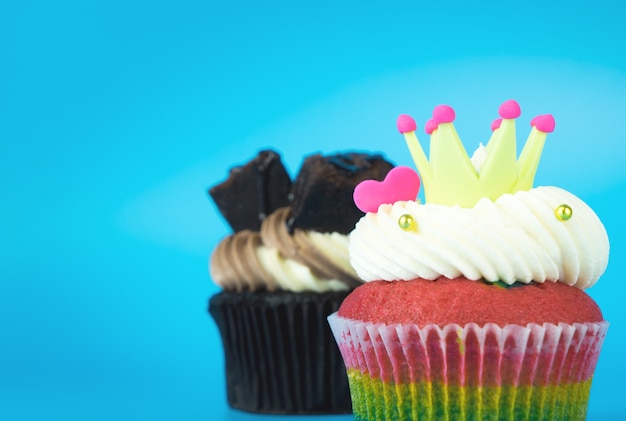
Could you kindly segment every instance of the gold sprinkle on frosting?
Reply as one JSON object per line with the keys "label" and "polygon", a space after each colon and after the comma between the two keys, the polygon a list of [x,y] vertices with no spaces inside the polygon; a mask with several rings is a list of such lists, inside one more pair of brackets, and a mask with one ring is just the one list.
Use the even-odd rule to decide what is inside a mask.
{"label": "gold sprinkle on frosting", "polygon": [[407,231],[416,229],[416,223],[413,217],[409,214],[404,214],[399,217],[398,222],[399,227],[403,230]]}
{"label": "gold sprinkle on frosting", "polygon": [[572,216],[573,212],[571,207],[569,205],[565,204],[560,204],[555,210],[555,215],[557,219],[561,221],[565,221],[569,220]]}

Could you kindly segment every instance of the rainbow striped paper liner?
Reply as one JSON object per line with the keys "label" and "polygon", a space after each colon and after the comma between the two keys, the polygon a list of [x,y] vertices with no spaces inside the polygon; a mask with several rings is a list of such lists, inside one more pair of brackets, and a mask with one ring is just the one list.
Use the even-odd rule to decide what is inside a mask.
{"label": "rainbow striped paper liner", "polygon": [[608,322],[591,323],[507,325],[502,328],[495,324],[478,325],[471,322],[464,326],[449,324],[442,328],[431,324],[421,328],[414,324],[387,324],[364,322],[343,318],[334,313],[327,318],[347,369],[355,420],[451,420],[585,420],[592,377],[608,327]]}

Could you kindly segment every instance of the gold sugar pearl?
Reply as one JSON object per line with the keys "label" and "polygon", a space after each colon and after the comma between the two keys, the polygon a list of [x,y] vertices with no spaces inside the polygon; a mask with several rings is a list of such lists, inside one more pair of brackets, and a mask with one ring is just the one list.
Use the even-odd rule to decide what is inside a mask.
{"label": "gold sugar pearl", "polygon": [[416,223],[413,217],[409,214],[404,214],[399,217],[398,222],[399,227],[403,230],[407,231],[412,230],[416,228]]}
{"label": "gold sugar pearl", "polygon": [[572,216],[573,212],[571,207],[569,205],[565,204],[560,204],[555,210],[555,215],[557,219],[561,221],[565,221],[569,220]]}

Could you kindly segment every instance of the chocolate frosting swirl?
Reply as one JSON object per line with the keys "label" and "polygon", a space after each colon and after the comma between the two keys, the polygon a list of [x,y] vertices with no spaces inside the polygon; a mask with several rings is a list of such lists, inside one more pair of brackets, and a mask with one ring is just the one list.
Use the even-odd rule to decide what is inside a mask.
{"label": "chocolate frosting swirl", "polygon": [[[361,282],[349,263],[347,244],[347,236],[337,233],[321,233],[296,229],[293,234],[289,233],[286,222],[291,211],[288,206],[275,211],[263,221],[260,232],[244,230],[229,236],[218,244],[211,257],[210,269],[213,280],[224,289],[228,291],[253,291],[264,290],[273,291],[279,289],[299,291],[304,290],[316,290],[320,292],[331,290],[346,290],[358,286]],[[338,242],[340,247],[334,247]]]}
{"label": "chocolate frosting swirl", "polygon": [[250,291],[263,290],[273,291],[278,289],[278,284],[267,274],[260,261],[257,250],[263,246],[260,233],[249,230],[243,230],[227,237],[218,244],[210,259],[210,271],[212,278],[216,284],[229,291]]}

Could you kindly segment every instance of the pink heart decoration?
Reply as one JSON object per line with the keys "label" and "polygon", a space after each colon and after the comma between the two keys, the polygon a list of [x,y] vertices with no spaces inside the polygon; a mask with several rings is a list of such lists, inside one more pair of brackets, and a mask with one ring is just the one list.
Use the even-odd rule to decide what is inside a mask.
{"label": "pink heart decoration", "polygon": [[371,180],[364,180],[356,186],[353,195],[354,202],[359,209],[364,212],[377,212],[380,204],[392,204],[398,201],[404,201],[415,200],[419,192],[420,186],[420,179],[417,173],[411,168],[404,166],[398,166],[390,170],[383,181]]}

